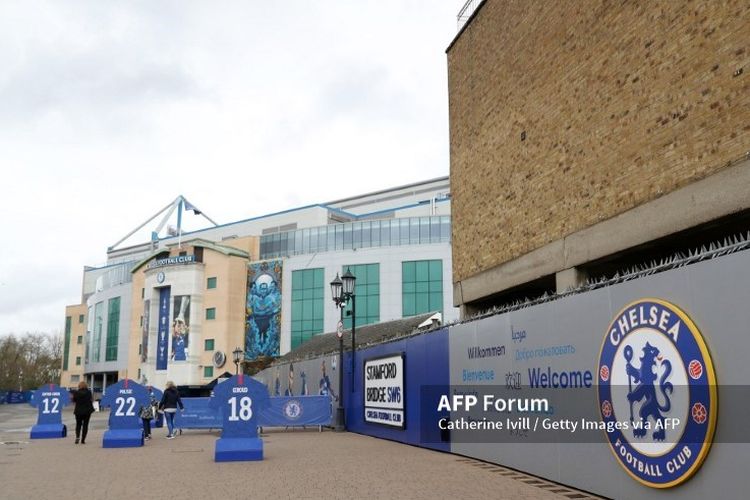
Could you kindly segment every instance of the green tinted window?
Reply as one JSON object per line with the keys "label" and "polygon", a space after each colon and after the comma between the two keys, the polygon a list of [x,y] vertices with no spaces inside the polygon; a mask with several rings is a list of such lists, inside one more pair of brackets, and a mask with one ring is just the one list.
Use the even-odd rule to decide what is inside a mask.
{"label": "green tinted window", "polygon": [[[360,326],[378,322],[380,319],[380,313],[379,308],[380,304],[379,263],[372,264],[346,265],[342,267],[342,276],[348,268],[355,277],[355,289],[354,289],[356,305],[356,325]],[[344,311],[344,325],[346,329],[351,329],[352,317],[349,313],[352,307],[351,301],[346,307]]]}
{"label": "green tinted window", "polygon": [[314,335],[323,332],[324,304],[324,270],[320,268],[292,271],[292,298],[291,321],[291,345],[292,349],[307,341]]}
{"label": "green tinted window", "polygon": [[422,261],[408,261],[402,263],[402,315],[406,317],[436,311],[442,313],[443,305],[443,279],[442,260],[426,260]]}

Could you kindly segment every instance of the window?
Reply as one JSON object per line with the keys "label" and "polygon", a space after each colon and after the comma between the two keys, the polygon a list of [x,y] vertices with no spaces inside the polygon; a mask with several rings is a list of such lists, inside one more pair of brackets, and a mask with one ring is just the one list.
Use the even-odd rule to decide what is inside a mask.
{"label": "window", "polygon": [[80,345],[83,343],[83,336],[78,336],[77,339],[77,344]]}
{"label": "window", "polygon": [[65,321],[65,328],[63,361],[63,370],[68,370],[69,355],[71,335],[71,323],[72,319],[70,316],[66,316]]}
{"label": "window", "polygon": [[213,351],[214,349],[214,339],[205,339],[204,344],[204,350],[207,351]]}
{"label": "window", "polygon": [[139,344],[139,355],[142,355],[143,351],[143,345],[141,344]]}
{"label": "window", "polygon": [[80,366],[81,364],[81,357],[79,356],[77,356],[75,362],[76,366]]}
{"label": "window", "polygon": [[442,268],[442,260],[426,260],[422,261],[412,261],[402,262],[402,308],[403,318],[429,312],[437,311],[442,312],[443,307]]}
{"label": "window", "polygon": [[291,345],[293,349],[310,339],[314,335],[323,332],[323,305],[324,289],[323,268],[292,271],[292,304]]}
{"label": "window", "polygon": [[[356,316],[356,326],[360,326],[378,322],[380,318],[379,315],[380,296],[379,279],[379,264],[363,264],[359,265],[343,266],[341,272],[342,276],[348,268],[356,278],[355,284]],[[351,309],[351,302],[346,307],[344,313],[344,325],[346,329],[351,329],[351,316],[347,314]]]}
{"label": "window", "polygon": [[71,384],[77,384],[80,380],[80,375],[71,375],[70,381],[71,379]]}
{"label": "window", "polygon": [[80,314],[78,318],[78,323],[80,324],[84,323],[84,315],[82,314]]}
{"label": "window", "polygon": [[120,297],[116,297],[109,300],[108,307],[107,333],[106,342],[105,361],[116,361],[118,356],[119,325],[120,315]]}
{"label": "window", "polygon": [[216,317],[216,308],[207,308],[205,312],[205,319],[208,320],[214,320]]}
{"label": "window", "polygon": [[212,378],[213,376],[213,367],[211,366],[204,366],[204,378]]}
{"label": "window", "polygon": [[141,293],[141,297],[142,299],[145,298],[145,288],[142,288]]}
{"label": "window", "polygon": [[217,279],[216,277],[209,277],[207,280],[207,289],[216,289]]}
{"label": "window", "polygon": [[92,362],[96,363],[100,362],[101,345],[103,325],[103,311],[104,303],[99,301],[94,308],[94,326],[93,324],[94,331],[92,351]]}

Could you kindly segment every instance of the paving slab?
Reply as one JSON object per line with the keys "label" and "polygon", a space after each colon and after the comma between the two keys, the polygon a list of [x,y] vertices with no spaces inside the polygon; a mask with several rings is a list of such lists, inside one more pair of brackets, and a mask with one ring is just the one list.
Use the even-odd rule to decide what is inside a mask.
{"label": "paving slab", "polygon": [[68,439],[30,440],[27,431],[35,418],[35,409],[18,405],[2,405],[0,411],[0,499],[64,499],[197,498],[242,499],[252,498],[329,499],[376,498],[443,499],[563,499],[568,497],[498,473],[498,469],[461,457],[352,433],[319,432],[315,429],[289,431],[269,430],[264,433],[264,461],[214,463],[214,444],[219,435],[217,431],[186,431],[175,439],[166,440],[166,428],[153,430],[153,438],[140,448],[102,449],[102,439],[107,420],[107,413],[94,414],[86,445],[74,445],[74,419],[68,408],[62,420],[68,425]]}

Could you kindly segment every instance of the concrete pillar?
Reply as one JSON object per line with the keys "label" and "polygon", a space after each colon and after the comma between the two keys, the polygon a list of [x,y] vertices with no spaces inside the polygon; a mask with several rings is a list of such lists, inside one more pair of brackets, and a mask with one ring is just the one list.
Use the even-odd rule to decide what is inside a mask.
{"label": "concrete pillar", "polygon": [[107,380],[107,375],[105,371],[103,374],[102,396],[106,394]]}
{"label": "concrete pillar", "polygon": [[576,267],[570,268],[557,272],[555,276],[556,280],[556,289],[557,293],[562,293],[569,289],[576,288],[584,284],[588,277],[587,273]]}

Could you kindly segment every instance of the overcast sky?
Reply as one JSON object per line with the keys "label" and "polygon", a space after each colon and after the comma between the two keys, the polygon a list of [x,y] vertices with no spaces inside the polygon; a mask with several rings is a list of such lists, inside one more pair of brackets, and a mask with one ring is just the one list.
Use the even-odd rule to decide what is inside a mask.
{"label": "overcast sky", "polygon": [[[456,15],[464,0],[216,1],[90,2],[11,0],[0,2],[0,213],[2,248],[0,263],[0,334],[63,330],[65,305],[80,303],[82,266],[104,264],[107,248],[181,193],[220,224],[449,174],[446,49],[456,32]],[[191,214],[186,221],[187,229],[198,229],[200,220]]]}

